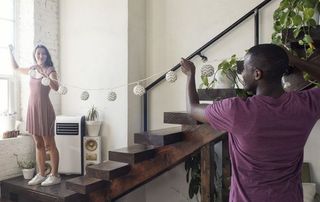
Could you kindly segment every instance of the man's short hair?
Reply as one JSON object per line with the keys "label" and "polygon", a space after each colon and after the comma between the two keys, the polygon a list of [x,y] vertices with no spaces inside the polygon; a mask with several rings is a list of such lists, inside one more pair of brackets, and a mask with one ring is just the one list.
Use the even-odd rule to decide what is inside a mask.
{"label": "man's short hair", "polygon": [[247,54],[251,56],[248,62],[250,66],[262,70],[264,73],[264,79],[269,80],[273,80],[281,78],[286,71],[287,71],[289,67],[288,64],[289,60],[286,52],[281,47],[274,44],[261,44],[253,47],[248,50]]}

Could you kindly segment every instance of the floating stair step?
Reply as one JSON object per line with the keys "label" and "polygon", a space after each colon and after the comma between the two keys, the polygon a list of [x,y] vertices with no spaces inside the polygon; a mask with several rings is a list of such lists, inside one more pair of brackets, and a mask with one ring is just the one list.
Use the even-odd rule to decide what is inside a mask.
{"label": "floating stair step", "polygon": [[140,162],[146,160],[153,158],[155,155],[155,147],[151,145],[142,145],[136,144],[138,145],[134,145],[127,147],[125,147],[120,149],[109,151],[109,159],[113,161],[117,161],[131,164],[135,164]]}
{"label": "floating stair step", "polygon": [[86,176],[81,176],[79,177],[73,178],[66,181],[66,185],[67,189],[83,194],[87,194],[94,191],[107,186],[110,182],[103,180],[90,177]]}
{"label": "floating stair step", "polygon": [[198,92],[199,100],[207,101],[220,100],[225,98],[234,97],[236,96],[236,90],[234,89],[198,89]]}
{"label": "floating stair step", "polygon": [[175,143],[183,140],[183,132],[181,127],[179,126],[180,127],[175,127],[157,130],[148,131],[140,133],[135,133],[134,136],[134,143],[139,144],[149,145],[162,146]]}
{"label": "floating stair step", "polygon": [[88,166],[86,170],[87,172],[87,176],[99,179],[107,180],[109,181],[116,178],[120,176],[126,175],[130,170],[130,168],[129,164],[125,163],[118,162],[112,161],[106,161],[102,163],[96,165]]}
{"label": "floating stair step", "polygon": [[191,125],[194,125],[201,124],[201,122],[199,122],[194,119],[186,112],[164,112],[164,123],[173,124]]}

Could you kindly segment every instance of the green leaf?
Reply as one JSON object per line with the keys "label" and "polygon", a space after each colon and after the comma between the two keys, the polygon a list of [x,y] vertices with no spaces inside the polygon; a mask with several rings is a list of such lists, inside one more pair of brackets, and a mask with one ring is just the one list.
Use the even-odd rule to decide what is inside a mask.
{"label": "green leaf", "polygon": [[284,12],[280,14],[280,23],[284,25],[287,25],[287,23],[289,12]]}
{"label": "green leaf", "polygon": [[303,40],[304,42],[309,43],[313,43],[313,40],[310,35],[306,34],[305,33]]}
{"label": "green leaf", "polygon": [[283,8],[287,8],[289,5],[289,1],[287,0],[282,0],[284,1],[280,2],[279,9]]}
{"label": "green leaf", "polygon": [[305,21],[309,20],[309,19],[313,18],[315,11],[313,8],[305,8],[303,12]]}
{"label": "green leaf", "polygon": [[303,6],[306,8],[315,8],[317,1],[318,0],[303,0]]}
{"label": "green leaf", "polygon": [[300,40],[298,41],[299,45],[304,45],[304,41],[302,40]]}
{"label": "green leaf", "polygon": [[294,30],[293,32],[294,38],[297,38],[301,31],[301,28],[299,27],[295,29]]}
{"label": "green leaf", "polygon": [[207,86],[209,85],[208,78],[207,76],[201,76],[201,78],[203,82],[204,85]]}
{"label": "green leaf", "polygon": [[297,26],[301,25],[302,21],[302,17],[300,15],[296,15],[292,18],[293,24],[293,25]]}
{"label": "green leaf", "polygon": [[317,25],[316,21],[312,18],[307,21],[307,25],[311,27],[315,27]]}

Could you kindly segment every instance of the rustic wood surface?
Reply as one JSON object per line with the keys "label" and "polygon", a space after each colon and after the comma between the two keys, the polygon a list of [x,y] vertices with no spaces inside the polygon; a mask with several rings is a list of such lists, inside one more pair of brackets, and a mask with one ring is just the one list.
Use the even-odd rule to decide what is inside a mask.
{"label": "rustic wood surface", "polygon": [[141,133],[135,133],[134,136],[134,141],[135,143],[149,145],[162,146],[175,143],[181,141],[182,141],[182,137],[183,133],[182,128],[180,125],[179,127],[175,127],[157,130],[143,132]]}
{"label": "rustic wood surface", "polygon": [[105,161],[105,162],[95,165],[89,166],[85,169],[87,169],[87,176],[99,179],[107,180],[109,181],[120,176],[126,175],[129,172],[130,168],[129,164],[125,163],[110,161]]}
{"label": "rustic wood surface", "polygon": [[138,144],[134,145],[115,150],[113,150],[109,151],[109,159],[112,161],[122,162],[131,164],[135,164],[140,162],[146,160],[150,159],[154,157],[156,153],[155,146],[151,145],[145,145]]}
{"label": "rustic wood surface", "polygon": [[173,124],[190,125],[194,125],[201,124],[201,123],[192,118],[191,115],[186,112],[164,112],[164,123]]}
{"label": "rustic wood surface", "polygon": [[106,198],[114,200],[120,197],[138,187],[150,181],[156,177],[169,170],[181,163],[188,157],[195,152],[205,145],[211,142],[216,142],[221,141],[223,136],[226,132],[220,132],[213,129],[207,124],[195,126],[185,126],[186,130],[184,133],[184,141],[162,147],[157,148],[157,154],[154,159],[148,160],[131,166],[131,170],[127,175],[114,179],[110,187],[103,190],[98,190],[89,194],[89,198],[92,200],[101,201],[105,201]]}
{"label": "rustic wood surface", "polygon": [[111,182],[103,180],[89,177],[87,176],[78,176],[80,177],[73,178],[66,181],[66,185],[67,189],[74,191],[78,193],[85,194],[89,193],[98,189],[100,189],[107,186]]}

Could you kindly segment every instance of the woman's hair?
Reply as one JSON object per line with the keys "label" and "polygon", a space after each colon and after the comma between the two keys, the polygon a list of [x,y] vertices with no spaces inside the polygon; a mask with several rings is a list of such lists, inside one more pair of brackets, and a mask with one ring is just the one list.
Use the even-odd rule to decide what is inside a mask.
{"label": "woman's hair", "polygon": [[47,57],[46,62],[45,60],[45,65],[46,67],[50,67],[53,66],[53,62],[52,61],[51,56],[48,50],[44,45],[40,44],[38,44],[35,48],[33,52],[33,58],[36,63],[36,61],[35,54],[37,49],[40,48],[44,49],[46,53]]}

